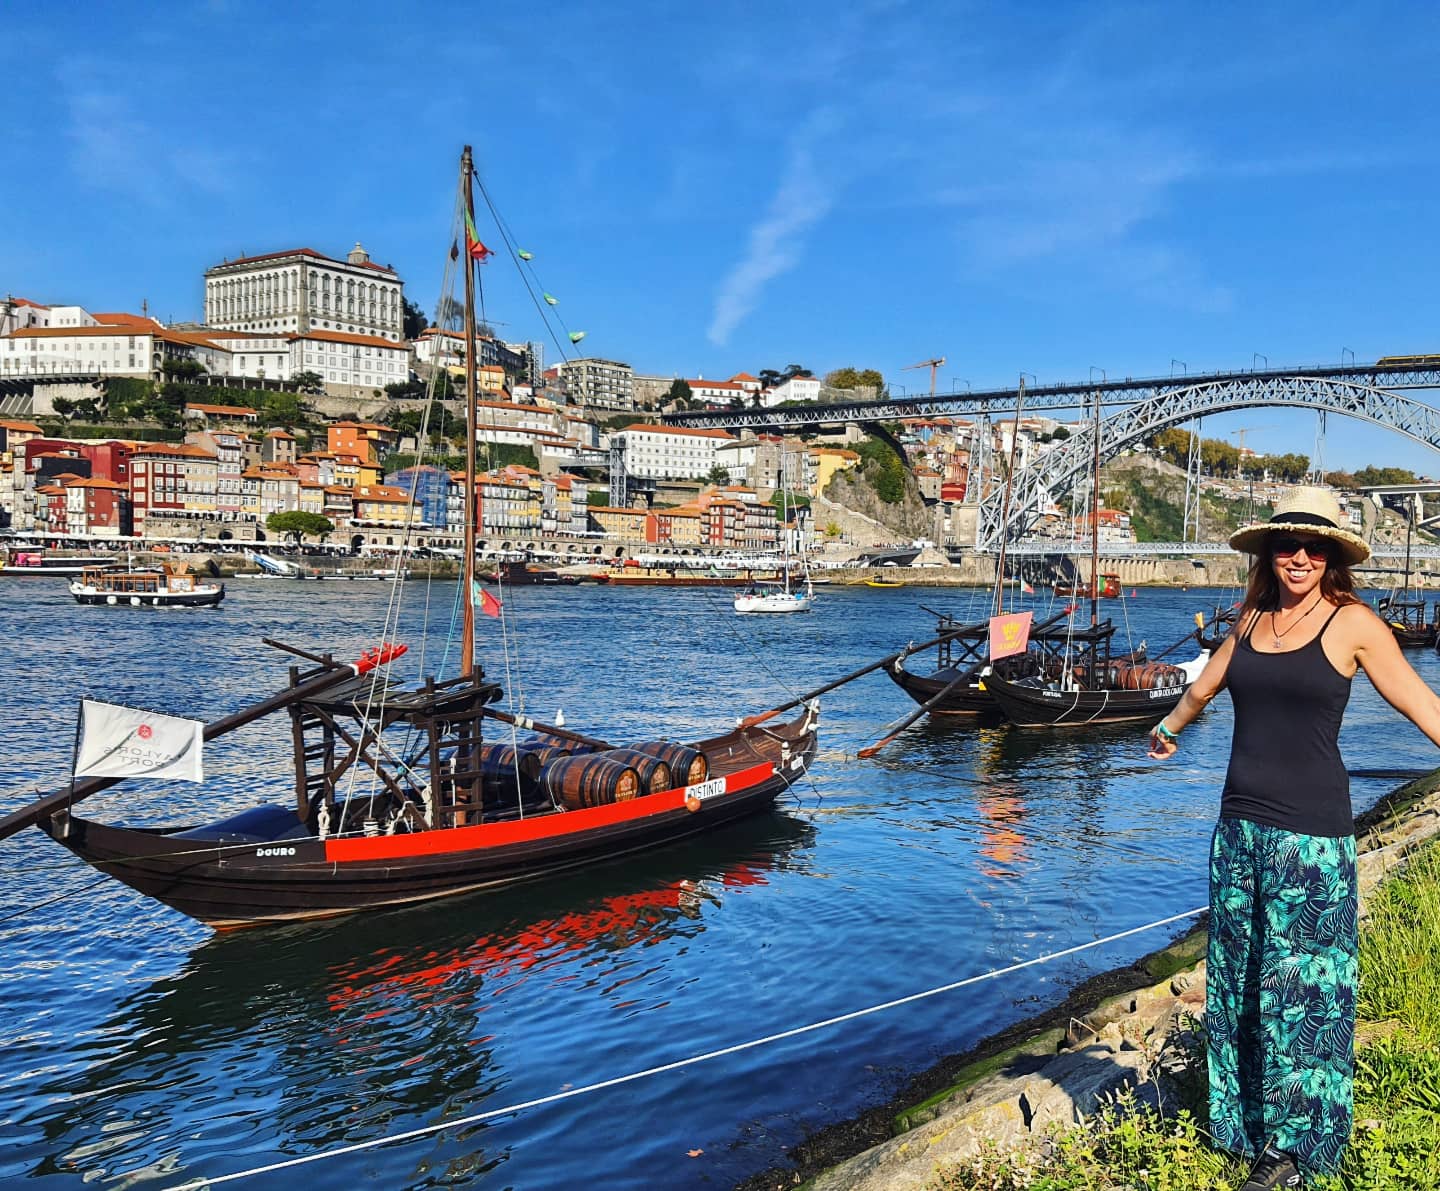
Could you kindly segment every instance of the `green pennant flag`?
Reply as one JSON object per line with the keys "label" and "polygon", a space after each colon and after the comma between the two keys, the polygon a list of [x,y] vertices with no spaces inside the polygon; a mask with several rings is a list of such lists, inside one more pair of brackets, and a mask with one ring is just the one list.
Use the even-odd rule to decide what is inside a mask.
{"label": "green pennant flag", "polygon": [[575,344],[581,341],[586,336],[587,332],[583,331],[578,331],[576,332],[570,332],[568,337],[571,343]]}
{"label": "green pennant flag", "polygon": [[557,299],[548,293],[542,293],[543,298],[546,303],[552,307],[558,305],[558,299]]}
{"label": "green pennant flag", "polygon": [[517,254],[520,259],[524,261],[529,261],[533,259],[533,254],[530,252],[522,249],[517,251]]}

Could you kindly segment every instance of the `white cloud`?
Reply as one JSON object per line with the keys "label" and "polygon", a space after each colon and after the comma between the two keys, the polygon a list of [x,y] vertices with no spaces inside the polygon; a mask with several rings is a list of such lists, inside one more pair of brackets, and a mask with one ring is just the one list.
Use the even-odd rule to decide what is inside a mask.
{"label": "white cloud", "polygon": [[801,258],[804,233],[827,214],[833,202],[819,174],[808,146],[798,146],[793,149],[782,180],[763,219],[751,228],[745,255],[723,280],[716,295],[708,339],[717,346],[725,344],[734,330],[758,305],[767,284],[795,267]]}

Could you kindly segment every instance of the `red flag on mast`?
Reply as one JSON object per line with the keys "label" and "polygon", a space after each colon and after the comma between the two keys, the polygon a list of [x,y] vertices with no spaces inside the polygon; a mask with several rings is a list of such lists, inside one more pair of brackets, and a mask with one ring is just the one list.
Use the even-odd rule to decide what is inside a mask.
{"label": "red flag on mast", "polygon": [[467,196],[465,219],[466,245],[466,253],[473,261],[482,262],[488,258],[493,253],[479,239],[476,230],[473,217],[473,201]]}

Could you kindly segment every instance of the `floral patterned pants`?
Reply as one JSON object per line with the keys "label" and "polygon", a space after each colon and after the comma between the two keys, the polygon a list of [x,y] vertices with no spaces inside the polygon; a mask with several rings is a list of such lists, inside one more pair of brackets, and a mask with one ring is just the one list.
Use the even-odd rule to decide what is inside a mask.
{"label": "floral patterned pants", "polygon": [[1357,971],[1357,886],[1355,838],[1307,836],[1239,819],[1221,818],[1212,839],[1206,1012],[1211,1133],[1219,1146],[1238,1154],[1257,1155],[1267,1143],[1292,1154],[1306,1174],[1334,1173],[1351,1132]]}

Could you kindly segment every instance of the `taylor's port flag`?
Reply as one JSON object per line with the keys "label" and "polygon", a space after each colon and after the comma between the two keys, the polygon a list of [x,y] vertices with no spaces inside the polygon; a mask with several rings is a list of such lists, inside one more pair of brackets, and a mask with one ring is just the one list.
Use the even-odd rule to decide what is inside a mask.
{"label": "taylor's port flag", "polygon": [[82,700],[74,777],[144,777],[202,782],[203,722],[92,700]]}
{"label": "taylor's port flag", "polygon": [[989,621],[989,657],[992,662],[1010,656],[1024,652],[1027,647],[1033,612],[1028,612],[991,617]]}

